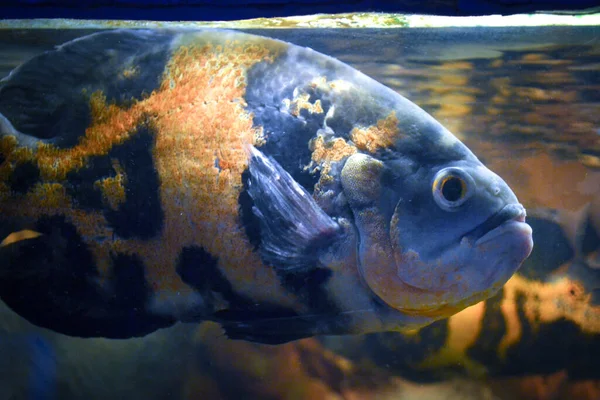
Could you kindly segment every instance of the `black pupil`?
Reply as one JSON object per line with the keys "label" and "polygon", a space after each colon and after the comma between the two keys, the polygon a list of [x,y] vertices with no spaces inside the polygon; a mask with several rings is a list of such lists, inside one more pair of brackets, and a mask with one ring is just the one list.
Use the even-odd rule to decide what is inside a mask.
{"label": "black pupil", "polygon": [[460,179],[456,177],[450,177],[443,182],[441,191],[443,196],[447,201],[451,202],[455,202],[459,200],[463,197],[463,188],[462,183]]}

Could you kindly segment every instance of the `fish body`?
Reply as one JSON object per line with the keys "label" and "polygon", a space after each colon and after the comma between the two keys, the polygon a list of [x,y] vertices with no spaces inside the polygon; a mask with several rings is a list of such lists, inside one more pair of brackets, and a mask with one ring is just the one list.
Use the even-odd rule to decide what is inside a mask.
{"label": "fish body", "polygon": [[277,344],[305,336],[413,329],[446,317],[497,292],[530,253],[533,243],[523,207],[503,180],[487,168],[460,141],[417,105],[342,62],[308,49],[272,39],[230,31],[115,30],[97,33],[70,42],[23,64],[1,82],[0,97],[0,297],[13,309],[33,323],[70,335],[120,338],[143,335],[178,322],[218,321],[229,337]]}

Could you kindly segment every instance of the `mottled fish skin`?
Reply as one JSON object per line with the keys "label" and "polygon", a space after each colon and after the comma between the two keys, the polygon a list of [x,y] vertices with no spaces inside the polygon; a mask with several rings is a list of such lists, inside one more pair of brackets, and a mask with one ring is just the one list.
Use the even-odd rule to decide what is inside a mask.
{"label": "mottled fish skin", "polygon": [[119,338],[142,335],[177,322],[219,321],[229,337],[276,344],[316,334],[340,334],[412,329],[448,316],[497,292],[532,250],[531,229],[524,222],[524,210],[508,186],[487,168],[455,137],[415,104],[343,63],[309,49],[266,38],[230,31],[117,30],[98,33],[70,42],[17,68],[0,86],[0,282],[0,297],[14,310],[36,324],[71,335]]}

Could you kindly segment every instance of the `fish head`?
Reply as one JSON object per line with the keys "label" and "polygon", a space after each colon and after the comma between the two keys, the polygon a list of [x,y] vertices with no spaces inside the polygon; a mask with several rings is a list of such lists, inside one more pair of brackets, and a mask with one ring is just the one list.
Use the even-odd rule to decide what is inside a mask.
{"label": "fish head", "polygon": [[[358,267],[363,280],[382,302],[406,316],[415,317],[424,324],[450,316],[469,306],[494,295],[518,269],[533,249],[532,228],[525,222],[526,211],[505,181],[485,166],[459,141],[448,132],[436,125],[437,140],[421,141],[420,152],[402,151],[402,142],[396,145],[397,151],[383,155],[358,153],[348,159],[342,170],[342,181],[346,197],[354,215],[359,246],[357,251]],[[407,139],[404,147],[409,148],[415,137]],[[440,145],[442,136],[446,142]]]}
{"label": "fish head", "polygon": [[[414,200],[403,198],[396,205],[390,224],[390,238],[399,279],[414,290],[416,298],[410,302],[418,307],[410,308],[412,312],[440,313],[445,316],[494,295],[513,274],[530,254],[533,245],[531,228],[525,221],[526,211],[507,184],[498,176],[482,165],[463,162],[444,166],[430,172],[429,179],[414,183],[419,187],[419,192],[428,194],[419,205],[414,204]],[[424,299],[416,301],[419,291],[424,295]]]}

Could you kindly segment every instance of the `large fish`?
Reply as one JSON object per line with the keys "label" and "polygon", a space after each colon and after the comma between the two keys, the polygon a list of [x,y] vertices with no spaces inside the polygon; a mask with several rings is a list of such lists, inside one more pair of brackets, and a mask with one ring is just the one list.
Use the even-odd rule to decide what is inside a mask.
{"label": "large fish", "polygon": [[525,222],[525,210],[505,182],[481,163],[458,139],[415,104],[347,65],[312,50],[267,38],[231,31],[116,30],[98,33],[73,41],[34,58],[12,72],[0,86],[0,297],[14,310],[35,324],[70,335],[121,338],[143,335],[178,322],[218,321],[229,337],[276,344],[317,334],[343,334],[414,329],[451,315],[496,293],[532,251],[532,230]]}

